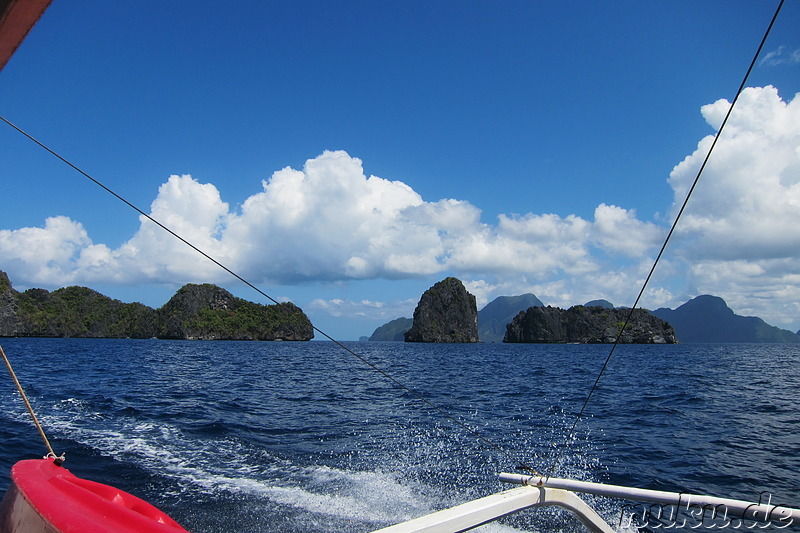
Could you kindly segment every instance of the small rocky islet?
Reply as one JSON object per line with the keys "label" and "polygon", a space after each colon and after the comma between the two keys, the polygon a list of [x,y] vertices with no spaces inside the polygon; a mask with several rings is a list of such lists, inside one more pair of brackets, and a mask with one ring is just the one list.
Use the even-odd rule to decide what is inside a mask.
{"label": "small rocky islet", "polygon": [[[637,308],[631,315],[629,308],[617,307],[607,300],[595,300],[566,309],[546,306],[532,293],[516,296],[499,296],[477,312],[479,342],[572,343],[614,343],[622,325],[628,320],[620,339],[620,343],[667,344],[679,342],[746,343],[800,343],[800,334],[773,326],[758,317],[736,315],[721,297],[700,294],[675,309],[661,308],[652,311]],[[471,342],[474,299],[456,278],[448,278],[451,287],[447,301],[455,302],[449,310],[443,310],[444,294],[435,297],[423,295],[412,319],[406,318],[396,319],[376,329],[372,336],[364,339],[374,341]],[[446,335],[442,332],[444,324],[455,331]],[[461,287],[458,291],[452,291],[456,283]],[[428,290],[437,293],[437,285]],[[460,324],[460,330],[452,327]]]}
{"label": "small rocky islet", "polygon": [[[531,305],[527,309],[519,311],[507,325],[503,342],[512,343],[614,343],[620,335],[619,343],[664,344],[676,342],[675,330],[668,323],[645,310],[612,309],[607,306],[575,306],[567,310],[541,305]],[[478,322],[479,318],[475,296],[468,292],[461,281],[453,277],[448,277],[425,291],[415,309],[411,326],[404,334],[405,342],[462,343],[479,342]],[[533,294],[515,298],[508,298],[496,306],[501,314],[507,312],[507,305],[542,304]],[[406,324],[405,320],[400,322],[392,321],[397,325]]]}

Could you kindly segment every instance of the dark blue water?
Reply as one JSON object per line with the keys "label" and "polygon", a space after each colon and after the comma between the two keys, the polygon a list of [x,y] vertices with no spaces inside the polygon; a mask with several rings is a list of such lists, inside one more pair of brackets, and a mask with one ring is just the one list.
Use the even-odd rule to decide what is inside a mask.
{"label": "dark blue water", "polygon": [[[147,340],[3,339],[2,344],[40,417],[57,453],[67,452],[67,467],[76,475],[120,487],[159,506],[192,532],[329,531],[367,531],[504,489],[495,476],[524,462],[544,471],[562,451],[555,476],[754,500],[767,490],[775,502],[800,507],[800,345],[688,345],[619,347],[568,449],[563,439],[608,353],[608,347],[588,345],[444,345],[352,342],[349,346],[506,451],[507,455],[484,443],[331,343],[188,342]],[[0,376],[0,490],[6,490],[10,466],[17,460],[42,456],[46,452],[10,380]],[[486,529],[492,531],[581,530],[576,521],[560,510],[531,510]],[[607,520],[617,523],[623,504],[595,497],[592,501]]]}

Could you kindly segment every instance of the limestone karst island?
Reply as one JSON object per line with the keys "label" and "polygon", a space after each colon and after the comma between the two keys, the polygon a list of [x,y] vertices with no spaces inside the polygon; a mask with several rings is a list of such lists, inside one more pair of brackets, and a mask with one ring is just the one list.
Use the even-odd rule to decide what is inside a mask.
{"label": "limestone karst island", "polygon": [[126,303],[112,299],[86,287],[67,287],[50,292],[43,289],[29,289],[23,292],[14,290],[6,273],[0,271],[0,337],[156,338],[165,339],[217,340],[264,340],[307,341],[314,337],[313,328],[310,321],[300,308],[291,303],[263,305],[235,297],[222,288],[209,284],[186,284],[162,308],[154,309],[139,303]]}

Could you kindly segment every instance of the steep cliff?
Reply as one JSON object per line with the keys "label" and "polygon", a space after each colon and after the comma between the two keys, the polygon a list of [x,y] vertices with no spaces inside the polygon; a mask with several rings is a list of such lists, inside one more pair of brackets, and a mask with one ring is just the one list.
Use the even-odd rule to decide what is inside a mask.
{"label": "steep cliff", "polygon": [[13,289],[6,272],[0,271],[0,336],[4,337],[17,336],[20,329],[18,306],[17,302],[19,293]]}
{"label": "steep cliff", "polygon": [[[621,327],[629,313],[629,309],[611,309],[600,307],[574,306],[567,310],[549,307],[534,307],[519,313],[507,327],[504,342],[515,343],[613,343],[619,333]],[[654,316],[646,310],[636,309],[633,314],[620,339],[621,343],[659,344],[676,342],[674,330],[668,323]]]}
{"label": "steep cliff", "polygon": [[412,328],[406,332],[404,337],[406,342],[467,343],[478,342],[477,315],[477,308],[475,296],[467,292],[461,281],[453,277],[448,277],[424,292],[414,312]]}

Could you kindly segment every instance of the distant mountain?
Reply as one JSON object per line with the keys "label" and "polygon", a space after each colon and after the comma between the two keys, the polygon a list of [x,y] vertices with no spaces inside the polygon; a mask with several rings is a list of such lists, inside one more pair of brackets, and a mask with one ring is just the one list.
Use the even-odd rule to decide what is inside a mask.
{"label": "distant mountain", "polygon": [[404,333],[411,328],[413,321],[411,318],[402,317],[391,321],[377,328],[368,339],[370,341],[395,341],[404,342]]}
{"label": "distant mountain", "polygon": [[670,323],[675,329],[678,341],[686,343],[699,342],[715,342],[800,343],[800,335],[767,324],[761,318],[740,316],[733,312],[722,298],[709,295],[701,295],[674,309],[660,308],[652,312],[652,314]]}
{"label": "distant mountain", "polygon": [[604,299],[599,299],[597,300],[593,300],[588,302],[584,304],[584,307],[602,307],[608,309],[613,309],[616,307],[612,303]]}
{"label": "distant mountain", "polygon": [[531,307],[543,307],[544,305],[534,294],[529,293],[517,296],[502,296],[498,297],[488,304],[478,312],[478,330],[480,342],[502,342],[506,331],[506,327],[520,311],[524,311]]}

